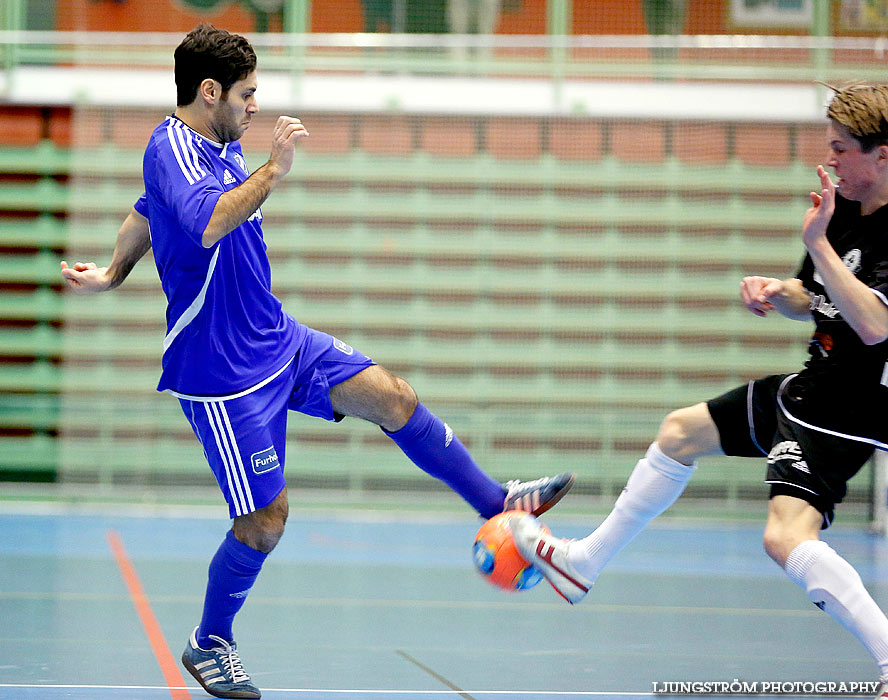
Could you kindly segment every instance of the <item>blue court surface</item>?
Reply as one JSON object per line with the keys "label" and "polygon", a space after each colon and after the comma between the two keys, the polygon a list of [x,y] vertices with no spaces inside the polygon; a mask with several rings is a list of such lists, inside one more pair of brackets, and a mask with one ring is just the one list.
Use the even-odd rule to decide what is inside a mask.
{"label": "blue court surface", "polygon": [[[401,515],[359,511],[301,518],[294,507],[284,539],[268,561],[234,627],[244,665],[268,700],[472,699],[563,700],[574,698],[627,698],[651,695],[653,684],[671,681],[875,681],[876,666],[859,642],[812,604],[761,551],[761,525],[664,520],[640,535],[606,570],[585,602],[571,608],[544,582],[530,591],[507,595],[483,581],[471,563],[471,543],[479,522],[469,514]],[[191,700],[210,697],[181,669],[177,659],[200,614],[207,564],[229,525],[220,508],[219,518],[70,512],[8,512],[0,518],[0,699]],[[882,608],[888,606],[888,544],[859,530],[835,528],[825,538],[856,567]],[[595,523],[551,517],[548,522],[557,534],[582,537]]]}

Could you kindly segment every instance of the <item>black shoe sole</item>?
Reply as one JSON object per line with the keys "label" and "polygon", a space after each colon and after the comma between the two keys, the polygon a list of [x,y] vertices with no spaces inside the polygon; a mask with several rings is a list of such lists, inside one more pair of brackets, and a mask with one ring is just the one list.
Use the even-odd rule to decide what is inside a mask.
{"label": "black shoe sole", "polygon": [[571,474],[570,478],[566,484],[551,498],[546,502],[542,504],[535,510],[531,511],[531,515],[538,516],[546,512],[558,503],[563,497],[572,487],[575,481],[575,474]]}

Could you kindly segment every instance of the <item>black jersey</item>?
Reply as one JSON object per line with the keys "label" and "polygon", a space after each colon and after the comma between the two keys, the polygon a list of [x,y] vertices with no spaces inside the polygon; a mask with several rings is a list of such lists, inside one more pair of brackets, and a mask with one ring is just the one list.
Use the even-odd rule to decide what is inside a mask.
{"label": "black jersey", "polygon": [[[799,374],[798,399],[805,395],[806,413],[831,414],[842,429],[851,430],[853,422],[865,434],[882,439],[888,434],[888,429],[882,427],[883,419],[875,420],[875,412],[881,413],[888,402],[888,341],[872,346],[866,345],[842,317],[837,307],[832,303],[810,256],[806,255],[797,276],[811,295],[810,305],[815,327],[808,349],[810,356],[805,369]],[[860,214],[860,203],[845,199],[837,193],[835,211],[827,228],[827,239],[850,271],[888,307],[888,204],[867,217]]]}

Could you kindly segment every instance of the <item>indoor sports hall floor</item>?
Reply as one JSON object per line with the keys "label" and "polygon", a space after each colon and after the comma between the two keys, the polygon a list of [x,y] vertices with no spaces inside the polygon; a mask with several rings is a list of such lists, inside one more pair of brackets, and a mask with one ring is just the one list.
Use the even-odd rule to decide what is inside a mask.
{"label": "indoor sports hall floor", "polygon": [[[244,663],[267,700],[428,700],[451,698],[542,700],[649,696],[654,682],[685,680],[729,681],[875,681],[875,664],[853,637],[812,605],[761,552],[759,524],[717,524],[668,520],[643,533],[607,570],[584,603],[570,608],[544,582],[532,591],[509,595],[489,586],[474,572],[469,547],[479,523],[468,512],[399,514],[359,511],[301,517],[294,507],[285,536],[253,590],[235,628]],[[179,669],[178,657],[199,615],[207,565],[229,522],[222,517],[143,514],[117,510],[107,516],[79,509],[15,509],[0,513],[0,699],[187,700],[210,697]],[[836,526],[827,539],[856,566],[883,609],[888,607],[888,543],[858,530]],[[559,535],[582,535],[591,523],[556,515],[547,519]]]}

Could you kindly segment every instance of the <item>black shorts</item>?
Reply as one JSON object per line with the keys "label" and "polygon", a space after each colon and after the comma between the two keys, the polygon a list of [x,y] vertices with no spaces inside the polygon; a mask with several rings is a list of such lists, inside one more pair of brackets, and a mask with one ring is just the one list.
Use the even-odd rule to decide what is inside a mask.
{"label": "black shorts", "polygon": [[768,464],[766,482],[772,485],[770,496],[789,495],[806,501],[823,514],[823,529],[831,525],[835,503],[840,503],[846,494],[848,481],[861,469],[874,451],[873,443],[823,426],[841,425],[846,422],[840,412],[847,409],[848,404],[813,388],[805,379],[798,379],[798,375],[772,375],[736,388],[708,402],[708,408],[719,432],[721,446],[726,455],[748,457],[767,456]]}

